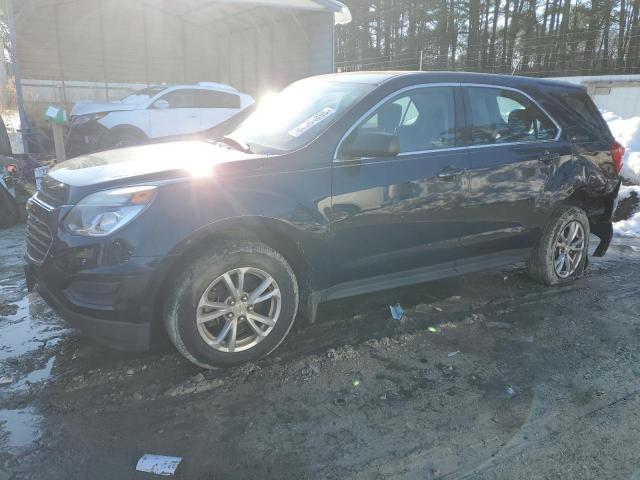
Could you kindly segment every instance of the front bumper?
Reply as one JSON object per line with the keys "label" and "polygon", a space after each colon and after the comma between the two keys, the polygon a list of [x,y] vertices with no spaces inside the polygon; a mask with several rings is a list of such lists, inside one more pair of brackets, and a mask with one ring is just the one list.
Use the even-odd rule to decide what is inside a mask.
{"label": "front bumper", "polygon": [[161,276],[155,267],[156,259],[146,258],[132,258],[126,263],[106,268],[97,268],[72,274],[59,270],[51,263],[46,262],[40,266],[29,263],[24,267],[28,287],[37,291],[45,301],[71,325],[78,328],[89,337],[102,344],[116,349],[128,351],[144,351],[150,347],[156,296]]}
{"label": "front bumper", "polygon": [[90,121],[79,125],[72,123],[67,137],[66,148],[68,157],[72,157],[92,153],[102,149],[103,143],[108,131],[108,129],[95,120]]}

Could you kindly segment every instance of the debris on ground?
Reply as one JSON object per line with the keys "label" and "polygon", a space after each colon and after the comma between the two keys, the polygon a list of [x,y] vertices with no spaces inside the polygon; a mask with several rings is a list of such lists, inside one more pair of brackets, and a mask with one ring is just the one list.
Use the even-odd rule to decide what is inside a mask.
{"label": "debris on ground", "polygon": [[346,399],[342,397],[335,398],[333,403],[337,406],[346,406],[347,402]]}
{"label": "debris on ground", "polygon": [[455,352],[451,352],[446,356],[451,357],[455,356],[460,353],[460,351],[453,351]]}
{"label": "debris on ground", "polygon": [[406,321],[407,318],[404,310],[398,302],[394,305],[389,307],[393,319],[401,322]]}
{"label": "debris on ground", "polygon": [[2,386],[10,384],[13,382],[13,378],[12,376],[4,375],[5,376],[0,376],[0,386]]}
{"label": "debris on ground", "polygon": [[385,349],[389,347],[391,343],[390,339],[387,337],[382,337],[384,338],[376,339],[372,339],[365,341],[365,345],[376,349],[381,348]]}
{"label": "debris on ground", "polygon": [[438,331],[438,329],[434,327],[430,326],[431,327],[427,327],[427,330],[432,333],[437,333]]}
{"label": "debris on ground", "polygon": [[0,316],[7,316],[14,315],[17,313],[18,309],[18,305],[0,302]]}
{"label": "debris on ground", "polygon": [[477,322],[484,322],[486,317],[482,314],[473,313],[471,316],[465,318],[463,321],[464,324],[469,325],[473,324]]}
{"label": "debris on ground", "polygon": [[305,361],[303,366],[300,371],[300,376],[302,381],[308,381],[312,378],[316,376],[320,373],[320,360],[314,357],[311,357]]}
{"label": "debris on ground", "polygon": [[506,391],[509,396],[514,396],[515,394],[515,390],[511,387],[509,386]]}
{"label": "debris on ground", "polygon": [[438,312],[442,312],[445,311],[441,308],[432,304],[428,304],[422,303],[421,304],[417,304],[414,308],[415,311],[419,313],[430,313],[434,310]]}
{"label": "debris on ground", "polygon": [[176,470],[181,462],[183,458],[177,457],[149,454],[144,454],[138,461],[136,467],[137,471],[161,475],[174,475]]}
{"label": "debris on ground", "polygon": [[327,352],[327,357],[333,362],[339,360],[347,360],[355,358],[357,355],[357,353],[353,346],[349,345],[344,346],[337,349],[329,349]]}
{"label": "debris on ground", "polygon": [[209,391],[224,386],[224,381],[220,379],[205,380],[195,383],[190,380],[181,384],[174,388],[168,390],[165,395],[172,397]]}

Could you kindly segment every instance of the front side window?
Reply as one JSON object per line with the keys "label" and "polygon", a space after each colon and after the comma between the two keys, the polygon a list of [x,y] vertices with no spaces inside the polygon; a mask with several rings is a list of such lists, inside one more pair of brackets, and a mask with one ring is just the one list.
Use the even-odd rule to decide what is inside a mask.
{"label": "front side window", "polygon": [[174,90],[162,96],[160,100],[166,100],[169,104],[169,108],[198,108],[198,90],[190,89],[181,89],[177,90]]}
{"label": "front side window", "polygon": [[454,93],[452,87],[425,87],[412,90],[402,94],[378,107],[363,123],[352,132],[351,137],[363,132],[382,132],[397,135],[401,153],[406,153],[441,149],[455,146],[455,110]]}
{"label": "front side window", "polygon": [[476,145],[501,144],[505,143],[543,141],[555,139],[558,133],[558,129],[545,113],[523,94],[510,90],[496,88],[476,87],[468,87],[467,92],[470,105],[472,123],[471,136],[471,144]]}

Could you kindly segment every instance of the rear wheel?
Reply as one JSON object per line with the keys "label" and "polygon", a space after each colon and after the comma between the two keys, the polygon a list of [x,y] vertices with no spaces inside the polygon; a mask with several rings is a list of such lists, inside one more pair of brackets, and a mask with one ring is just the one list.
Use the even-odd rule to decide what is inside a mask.
{"label": "rear wheel", "polygon": [[262,243],[247,242],[224,246],[216,252],[196,257],[186,266],[173,287],[165,307],[164,320],[170,338],[176,347],[187,359],[200,366],[207,368],[236,365],[267,355],[283,341],[293,324],[298,305],[298,289],[295,275],[286,261],[279,253]]}
{"label": "rear wheel", "polygon": [[528,264],[529,272],[533,279],[548,285],[554,285],[574,280],[583,274],[588,262],[588,256],[589,236],[590,232],[588,219],[584,210],[573,206],[566,206],[561,209],[550,219],[538,244],[532,253]]}

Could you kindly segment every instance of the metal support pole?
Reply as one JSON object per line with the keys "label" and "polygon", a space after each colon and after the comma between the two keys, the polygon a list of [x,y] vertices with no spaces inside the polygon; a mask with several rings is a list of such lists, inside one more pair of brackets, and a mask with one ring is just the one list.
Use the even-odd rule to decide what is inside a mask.
{"label": "metal support pole", "polygon": [[13,6],[13,0],[6,0],[7,13],[7,17],[11,42],[10,49],[11,70],[14,77],[17,101],[21,127],[21,132],[23,143],[23,149],[25,154],[29,154],[28,137],[28,132],[30,128],[29,122],[24,108],[24,104],[21,79],[19,67],[17,59],[16,38],[16,27],[15,16]]}
{"label": "metal support pole", "polygon": [[423,69],[423,50],[421,49],[419,53],[420,57],[419,58],[419,70],[422,71]]}

